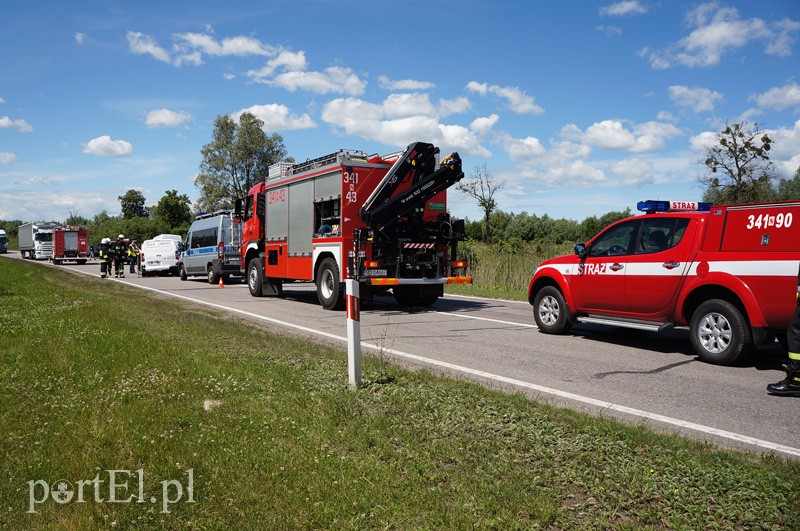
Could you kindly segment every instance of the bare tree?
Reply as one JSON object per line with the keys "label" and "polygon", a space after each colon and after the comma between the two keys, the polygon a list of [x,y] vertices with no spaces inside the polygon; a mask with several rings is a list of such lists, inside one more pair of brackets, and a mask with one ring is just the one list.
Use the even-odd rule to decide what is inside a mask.
{"label": "bare tree", "polygon": [[494,196],[497,191],[504,187],[506,181],[498,179],[491,175],[485,163],[475,168],[474,172],[471,176],[457,184],[456,189],[470,197],[477,200],[479,206],[484,210],[484,235],[486,243],[492,243],[492,235],[490,223],[490,216],[497,206]]}
{"label": "bare tree", "polygon": [[771,200],[774,193],[772,182],[773,167],[768,155],[773,140],[757,125],[745,122],[726,125],[724,129],[716,134],[716,142],[705,149],[705,159],[699,161],[711,171],[699,179],[705,187],[704,199],[717,203],[742,203]]}

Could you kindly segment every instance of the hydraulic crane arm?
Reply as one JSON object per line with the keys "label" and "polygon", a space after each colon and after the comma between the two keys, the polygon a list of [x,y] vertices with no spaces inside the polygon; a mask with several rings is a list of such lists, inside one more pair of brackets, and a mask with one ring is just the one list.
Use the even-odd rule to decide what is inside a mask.
{"label": "hydraulic crane arm", "polygon": [[[374,229],[382,230],[406,216],[429,199],[462,179],[464,175],[458,153],[454,153],[445,158],[438,169],[435,168],[435,155],[440,151],[431,144],[417,142],[409,147],[388,172],[381,183],[366,201],[360,212],[361,219]],[[398,183],[412,177],[412,186],[399,193],[395,193]]]}

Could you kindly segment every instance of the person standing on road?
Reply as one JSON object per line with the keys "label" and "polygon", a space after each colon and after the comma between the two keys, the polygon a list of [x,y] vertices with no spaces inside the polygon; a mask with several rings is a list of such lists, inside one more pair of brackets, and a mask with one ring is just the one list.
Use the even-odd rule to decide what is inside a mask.
{"label": "person standing on road", "polygon": [[787,374],[786,378],[781,381],[767,386],[768,393],[775,395],[800,397],[800,270],[798,274],[797,299],[797,304],[793,315],[790,321],[787,332],[787,338],[789,362],[783,366]]}
{"label": "person standing on road", "polygon": [[124,240],[124,235],[120,234],[117,240],[113,245],[113,254],[114,260],[115,278],[124,278],[125,274],[125,269],[124,267],[128,252],[128,247]]}
{"label": "person standing on road", "polygon": [[99,255],[101,274],[101,278],[106,278],[108,274],[110,274],[112,260],[112,256],[109,238],[103,238],[99,247]]}
{"label": "person standing on road", "polygon": [[136,240],[132,240],[128,248],[128,255],[130,262],[130,273],[135,275],[138,262],[139,251]]}

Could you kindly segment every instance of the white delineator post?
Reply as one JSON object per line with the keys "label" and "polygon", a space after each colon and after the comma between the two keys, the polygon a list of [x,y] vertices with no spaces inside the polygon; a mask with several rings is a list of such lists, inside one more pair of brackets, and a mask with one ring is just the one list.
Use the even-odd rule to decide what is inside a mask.
{"label": "white delineator post", "polygon": [[349,383],[351,387],[357,387],[361,385],[361,358],[360,309],[359,285],[356,280],[346,279],[346,286],[347,333],[348,341],[348,363]]}

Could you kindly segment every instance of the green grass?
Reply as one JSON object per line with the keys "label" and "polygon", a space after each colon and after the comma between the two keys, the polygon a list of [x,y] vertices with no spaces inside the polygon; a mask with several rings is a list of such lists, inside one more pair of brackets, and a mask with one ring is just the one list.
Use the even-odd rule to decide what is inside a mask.
{"label": "green grass", "polygon": [[[402,368],[368,356],[364,361],[364,387],[348,389],[345,351],[272,333],[255,324],[223,316],[108,281],[101,281],[0,257],[0,527],[5,528],[328,528],[341,529],[476,528],[623,529],[662,528],[799,529],[800,521],[800,463],[721,450],[713,446],[544,405],[469,383]],[[143,470],[145,495],[159,497],[156,504],[95,502],[91,483],[86,489],[84,503],[44,501],[29,515],[29,481],[109,480],[107,470]],[[161,481],[180,480],[186,486],[192,469],[195,503],[177,502],[161,513]],[[121,477],[130,487],[116,491],[118,500],[137,494],[137,479]],[[203,404],[213,400],[219,404],[207,410]]]}

